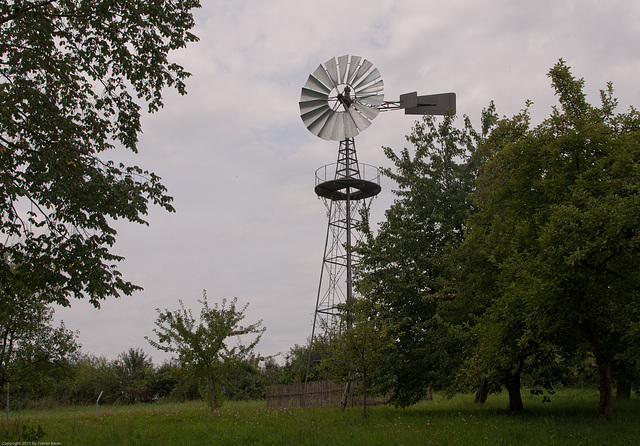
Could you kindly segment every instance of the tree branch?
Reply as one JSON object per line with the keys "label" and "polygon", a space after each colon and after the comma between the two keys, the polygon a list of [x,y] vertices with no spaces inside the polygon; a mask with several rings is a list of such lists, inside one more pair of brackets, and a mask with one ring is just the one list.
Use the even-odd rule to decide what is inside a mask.
{"label": "tree branch", "polygon": [[56,0],[43,0],[45,1],[36,2],[31,5],[21,9],[16,9],[13,13],[6,16],[0,19],[0,25],[13,21],[22,17],[28,13],[39,8],[55,3]]}

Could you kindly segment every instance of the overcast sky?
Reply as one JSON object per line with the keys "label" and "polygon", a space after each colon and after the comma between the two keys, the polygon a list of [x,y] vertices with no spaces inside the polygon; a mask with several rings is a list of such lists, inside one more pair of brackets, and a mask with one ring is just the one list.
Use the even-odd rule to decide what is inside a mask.
{"label": "overcast sky", "polygon": [[[483,1],[367,0],[325,0],[318,2],[299,0],[202,0],[203,8],[196,12],[198,42],[174,54],[174,59],[192,73],[186,97],[167,90],[164,109],[144,118],[138,156],[114,151],[113,158],[136,164],[159,175],[175,200],[176,214],[152,209],[149,216],[150,227],[117,222],[118,241],[114,251],[127,259],[119,265],[125,278],[145,288],[132,296],[105,301],[99,311],[84,301],[73,301],[71,308],[56,310],[69,329],[79,330],[84,352],[113,358],[130,348],[142,348],[158,363],[167,356],[151,348],[143,337],[152,334],[157,309],[178,309],[180,299],[198,315],[201,292],[206,288],[210,303],[237,296],[240,304],[249,303],[246,324],[262,319],[267,330],[257,350],[264,355],[284,354],[295,344],[304,344],[311,330],[327,224],[325,206],[313,193],[315,169],[336,161],[338,143],[319,139],[308,131],[299,117],[298,100],[308,75],[328,59],[348,53],[369,59],[383,76],[385,100],[397,100],[401,93],[416,91],[420,94],[456,92],[458,116],[467,115],[478,125],[482,109],[494,99],[499,115],[511,116],[523,108],[526,100],[533,100],[532,115],[535,124],[547,117],[556,101],[546,73],[562,57],[576,76],[585,78],[589,101],[597,104],[599,90],[612,80],[622,111],[640,103],[640,26],[640,3],[636,0],[491,0]],[[359,161],[377,166],[390,166],[380,147],[403,148],[416,118],[397,111],[382,113],[356,140]],[[383,192],[372,203],[373,219],[379,222],[393,200],[390,181],[382,179]]]}

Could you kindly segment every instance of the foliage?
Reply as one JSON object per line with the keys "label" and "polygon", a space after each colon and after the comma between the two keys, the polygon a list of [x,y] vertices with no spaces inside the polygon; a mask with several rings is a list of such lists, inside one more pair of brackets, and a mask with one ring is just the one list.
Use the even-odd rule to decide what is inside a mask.
{"label": "foliage", "polygon": [[384,358],[392,354],[393,344],[389,335],[389,327],[384,319],[379,317],[376,305],[363,298],[354,298],[348,303],[349,317],[342,318],[337,332],[331,334],[331,341],[327,355],[321,360],[321,365],[331,380],[337,383],[360,383],[362,389],[364,402],[363,413],[367,417],[367,400],[368,394],[374,393],[381,385],[380,381],[384,379],[380,374],[380,365]]}
{"label": "foliage", "polygon": [[[238,325],[244,318],[248,304],[237,310],[237,297],[229,302],[223,298],[221,305],[215,304],[211,308],[207,301],[206,291],[203,291],[203,298],[198,300],[202,306],[199,323],[194,319],[191,310],[186,310],[181,300],[179,310],[171,311],[157,309],[159,315],[155,323],[157,328],[153,330],[158,337],[157,341],[146,338],[153,347],[166,352],[176,353],[181,364],[192,366],[200,376],[206,380],[207,392],[211,413],[222,405],[219,397],[220,387],[234,366],[251,355],[266,328],[261,326],[262,320],[247,326]],[[241,336],[257,335],[247,346],[242,343]],[[227,342],[230,337],[237,337],[237,344],[232,346]]]}
{"label": "foliage", "polygon": [[[632,371],[637,363],[627,353],[632,345],[630,335],[637,320],[640,250],[640,204],[638,190],[640,182],[640,115],[633,109],[623,114],[614,114],[616,103],[611,84],[601,94],[601,107],[595,107],[587,103],[583,89],[585,81],[574,77],[563,60],[548,72],[561,105],[543,123],[531,130],[528,109],[514,117],[501,120],[483,148],[488,158],[478,179],[475,201],[479,211],[470,221],[470,230],[462,247],[469,259],[461,269],[466,272],[458,289],[462,307],[476,300],[483,304],[469,307],[478,311],[468,319],[477,338],[475,366],[488,375],[516,378],[526,365],[538,370],[572,354],[582,342],[590,346],[600,374],[601,415],[611,417],[611,368],[616,357]],[[484,276],[480,287],[473,284],[477,276]]]}
{"label": "foliage", "polygon": [[115,362],[115,369],[121,391],[121,397],[124,403],[147,402],[151,402],[156,395],[151,379],[155,372],[151,358],[146,355],[141,349],[131,349],[126,352],[121,353]]}
{"label": "foliage", "polygon": [[[173,401],[182,402],[200,399],[207,395],[206,385],[202,386],[195,366],[182,365],[176,360],[166,361],[156,366],[142,349],[128,349],[113,360],[88,354],[70,359],[63,365],[59,364],[56,370],[48,366],[46,380],[38,380],[32,375],[26,376],[24,381],[11,384],[11,406],[13,410],[23,410],[30,407],[50,407],[72,405],[94,405],[101,392],[100,405],[127,405],[160,401]],[[229,400],[243,400],[264,399],[265,386],[270,384],[265,370],[261,365],[263,358],[250,354],[246,359],[235,362],[231,367],[233,371],[225,377],[224,385],[220,387],[220,395]],[[276,374],[281,372],[280,366],[276,365]]]}
{"label": "foliage", "polygon": [[[266,386],[273,385],[298,384],[308,381],[320,381],[327,378],[326,373],[322,364],[322,360],[328,353],[329,345],[328,338],[323,335],[314,337],[312,353],[309,359],[309,343],[302,345],[296,344],[290,348],[288,352],[284,355],[284,364],[279,364],[274,357],[265,357],[262,372]],[[307,366],[309,362],[311,358],[308,378],[307,376]]]}
{"label": "foliage", "polygon": [[379,306],[379,314],[390,327],[389,338],[395,342],[394,352],[383,360],[380,366],[386,369],[387,381],[394,402],[404,406],[412,404],[422,398],[431,384],[443,386],[442,377],[450,373],[445,370],[454,367],[450,346],[436,315],[439,302],[445,297],[444,285],[449,273],[448,252],[462,237],[466,219],[472,210],[469,194],[473,188],[477,166],[476,148],[483,141],[495,118],[495,112],[492,106],[483,113],[481,134],[474,130],[468,117],[464,118],[464,129],[454,127],[455,116],[447,115],[439,124],[433,116],[425,116],[423,122],[417,122],[412,133],[407,139],[414,146],[414,150],[404,149],[397,154],[391,148],[385,148],[385,153],[395,166],[395,170],[383,168],[383,173],[397,183],[398,189],[393,192],[398,197],[388,210],[376,236],[372,235],[366,218],[364,230],[370,233],[366,243],[356,247],[361,257],[356,284],[359,292]]}
{"label": "foliage", "polygon": [[68,372],[70,362],[74,360],[80,348],[76,341],[77,334],[67,329],[62,322],[57,328],[53,324],[54,311],[51,306],[43,301],[37,296],[27,296],[12,294],[6,295],[0,289],[0,301],[2,308],[0,315],[0,389],[7,391],[10,383],[13,393],[25,392],[32,394],[38,394],[55,383],[61,376]]}
{"label": "foliage", "polygon": [[228,400],[237,401],[246,401],[264,399],[265,395],[265,378],[260,368],[260,364],[262,360],[261,356],[251,355],[241,361],[237,361],[234,365],[233,373],[227,379],[223,390],[223,394]]}
{"label": "foliage", "polygon": [[188,370],[183,369],[176,363],[167,361],[156,367],[141,349],[131,349],[121,353],[117,359],[111,360],[105,357],[98,357],[91,355],[84,355],[73,364],[65,378],[60,383],[54,395],[58,404],[74,404],[79,405],[94,404],[102,391],[101,404],[129,404],[166,399],[182,401],[199,398],[197,381]]}
{"label": "foliage", "polygon": [[144,224],[149,202],[172,211],[171,200],[157,175],[135,166],[127,166],[109,159],[107,151],[119,147],[137,152],[137,135],[141,130],[140,103],[146,104],[150,113],[162,106],[162,90],[173,86],[183,95],[188,72],[169,60],[169,53],[198,39],[189,31],[194,25],[191,9],[199,7],[198,0],[135,2],[112,0],[9,0],[0,3],[0,26],[2,33],[0,49],[0,258],[9,260],[0,264],[0,289],[6,294],[35,294],[66,306],[70,297],[87,298],[97,308],[101,299],[131,293],[140,288],[123,279],[114,264],[123,258],[111,252],[117,236],[111,221],[121,219]]}
{"label": "foliage", "polygon": [[113,403],[117,397],[117,381],[110,362],[104,357],[98,357],[87,355],[82,355],[74,364],[72,370],[63,384],[65,389],[64,393],[61,399],[64,403],[79,404],[89,404],[97,399],[100,392],[105,392],[101,400],[107,404]]}

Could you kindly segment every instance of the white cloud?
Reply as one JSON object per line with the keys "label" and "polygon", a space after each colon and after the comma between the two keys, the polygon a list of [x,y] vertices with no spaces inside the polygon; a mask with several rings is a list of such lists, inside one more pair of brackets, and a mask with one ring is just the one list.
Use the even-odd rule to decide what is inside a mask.
{"label": "white cloud", "polygon": [[[459,115],[467,114],[477,123],[482,109],[495,99],[499,114],[510,115],[521,109],[528,98],[534,101],[534,121],[546,117],[555,101],[546,73],[562,56],[577,76],[585,78],[590,101],[598,101],[597,91],[613,80],[622,108],[638,102],[640,87],[636,80],[640,65],[636,47],[640,34],[634,19],[640,15],[640,4],[631,0],[603,2],[575,0],[562,1],[516,2],[508,0],[431,2],[416,0],[373,2],[361,0],[312,2],[287,0],[230,2],[209,0],[197,14],[199,41],[174,56],[191,74],[186,97],[167,91],[164,110],[145,118],[139,153],[133,162],[160,175],[175,199],[176,215],[153,209],[149,215],[150,228],[120,223],[116,251],[126,257],[120,268],[126,278],[143,286],[145,291],[105,303],[100,311],[83,302],[72,302],[72,308],[58,311],[69,327],[80,329],[85,351],[113,357],[131,347],[141,347],[159,359],[143,339],[152,333],[156,307],[176,309],[180,298],[197,312],[197,300],[206,287],[210,300],[238,296],[240,303],[249,302],[248,321],[263,319],[267,330],[259,349],[265,354],[285,352],[296,343],[303,343],[310,334],[327,220],[324,205],[313,194],[313,174],[318,167],[335,162],[338,144],[316,138],[305,129],[297,113],[300,90],[310,72],[330,58],[344,54],[357,54],[371,60],[385,79],[385,99],[394,100],[403,92],[417,91],[422,94],[456,91]],[[403,148],[416,116],[384,112],[356,140],[360,162],[388,166],[380,147]],[[379,219],[393,198],[385,179],[381,196],[373,202],[373,215]],[[126,153],[113,156],[131,159]]]}

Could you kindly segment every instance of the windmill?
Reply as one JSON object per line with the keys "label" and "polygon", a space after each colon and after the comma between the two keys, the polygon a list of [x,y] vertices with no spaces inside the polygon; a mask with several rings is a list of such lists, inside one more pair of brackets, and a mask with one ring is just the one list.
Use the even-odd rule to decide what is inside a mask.
{"label": "windmill", "polygon": [[308,376],[314,339],[318,328],[323,328],[329,333],[335,328],[341,316],[340,305],[349,303],[353,297],[352,273],[359,260],[352,248],[364,235],[357,229],[361,213],[381,191],[379,170],[375,167],[358,162],[354,137],[371,125],[371,121],[382,111],[404,109],[406,114],[444,114],[450,109],[455,111],[455,93],[418,96],[416,92],[401,95],[398,101],[385,101],[383,91],[384,84],[379,71],[371,62],[358,56],[344,55],[332,58],[322,64],[310,75],[302,90],[299,103],[301,118],[309,131],[324,140],[339,141],[338,156],[336,163],[323,166],[315,172],[315,193],[322,198],[327,209],[328,222],[322,266],[316,302],[307,369]]}

